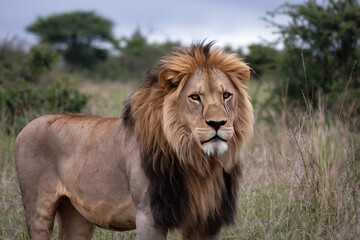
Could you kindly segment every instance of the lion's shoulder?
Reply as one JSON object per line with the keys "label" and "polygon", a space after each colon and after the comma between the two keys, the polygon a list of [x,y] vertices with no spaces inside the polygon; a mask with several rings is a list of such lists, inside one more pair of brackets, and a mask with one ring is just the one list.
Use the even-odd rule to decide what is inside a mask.
{"label": "lion's shoulder", "polygon": [[83,129],[90,130],[98,128],[106,129],[107,128],[113,128],[114,125],[120,125],[122,121],[121,118],[105,117],[98,116],[94,115],[82,114],[61,113],[59,114],[54,114],[44,115],[37,118],[33,120],[23,128],[19,135],[19,136],[36,134],[37,135],[42,135],[46,136],[52,132],[57,132],[70,131],[71,133],[75,133],[79,132]]}

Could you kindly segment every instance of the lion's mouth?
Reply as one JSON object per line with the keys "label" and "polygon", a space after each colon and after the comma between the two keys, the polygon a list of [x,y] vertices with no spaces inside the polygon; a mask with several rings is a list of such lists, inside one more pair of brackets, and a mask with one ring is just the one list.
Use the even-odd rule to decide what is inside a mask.
{"label": "lion's mouth", "polygon": [[226,142],[226,140],[217,135],[214,135],[213,137],[207,140],[202,141],[201,144],[204,144],[210,142],[215,142],[219,140],[224,141],[222,142]]}

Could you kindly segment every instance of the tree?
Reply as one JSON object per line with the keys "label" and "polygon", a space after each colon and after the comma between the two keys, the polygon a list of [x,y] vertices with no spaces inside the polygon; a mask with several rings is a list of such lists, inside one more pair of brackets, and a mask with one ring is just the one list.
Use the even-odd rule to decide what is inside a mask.
{"label": "tree", "polygon": [[272,47],[259,44],[253,44],[248,47],[249,51],[249,52],[246,56],[246,60],[254,71],[255,71],[257,75],[261,76],[262,75],[266,72],[268,72],[276,69],[278,64],[279,58],[279,51]]}
{"label": "tree", "polygon": [[[273,17],[279,15],[286,15],[291,18],[288,24],[279,24],[271,20],[265,19],[278,29],[284,44],[284,57],[281,63],[281,70],[282,76],[286,83],[280,82],[278,89],[279,92],[284,86],[288,86],[288,99],[303,99],[303,94],[310,99],[314,97],[314,102],[316,102],[315,96],[320,92],[327,97],[329,106],[341,102],[341,98],[346,88],[349,76],[354,66],[355,61],[357,61],[353,73],[358,73],[360,69],[360,6],[358,0],[333,0],[321,1],[322,5],[315,0],[309,0],[302,4],[286,4],[269,14]],[[360,97],[360,78],[355,74],[348,89],[347,100],[353,102]],[[358,101],[357,108],[360,113],[360,101]]]}
{"label": "tree", "polygon": [[179,46],[180,44],[176,42],[154,43],[149,43],[146,38],[138,28],[130,38],[123,38],[124,47],[120,48],[121,53],[120,60],[120,67],[126,70],[127,77],[134,78],[139,78],[145,76],[145,74],[151,67],[155,65],[158,60],[163,56],[169,53],[175,46]]}
{"label": "tree", "polygon": [[93,67],[98,61],[106,59],[107,55],[107,50],[99,47],[105,43],[113,43],[114,39],[112,32],[113,23],[109,20],[97,15],[93,12],[82,12],[78,11],[76,12],[54,15],[44,18],[40,17],[32,24],[28,26],[26,30],[37,35],[42,43],[48,43],[58,50],[63,53],[65,60],[74,65],[89,68]]}

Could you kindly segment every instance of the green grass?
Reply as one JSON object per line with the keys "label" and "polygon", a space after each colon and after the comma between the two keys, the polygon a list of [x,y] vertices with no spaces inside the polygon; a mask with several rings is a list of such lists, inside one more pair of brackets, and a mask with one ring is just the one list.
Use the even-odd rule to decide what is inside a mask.
{"label": "green grass", "polygon": [[[242,156],[243,176],[239,197],[238,213],[235,225],[223,229],[220,239],[310,239],[360,239],[360,134],[356,130],[356,125],[351,125],[350,122],[358,123],[360,119],[352,119],[352,121],[339,120],[337,116],[326,112],[321,107],[317,110],[305,112],[286,111],[280,116],[274,115],[274,124],[270,127],[262,121],[256,122],[253,140],[246,146]],[[24,215],[13,160],[13,151],[15,134],[8,134],[0,128],[0,239],[28,239]],[[95,114],[111,116],[121,116],[123,102],[130,93],[134,86],[117,83],[105,83],[101,84],[86,82],[80,86],[80,90],[93,96],[84,112]],[[120,233],[109,231],[97,228],[93,239],[136,239],[136,231]],[[260,102],[266,99],[264,88],[259,86],[259,90],[251,93],[255,100]],[[170,234],[169,239],[177,239],[178,232]],[[252,89],[257,86],[253,82]]]}

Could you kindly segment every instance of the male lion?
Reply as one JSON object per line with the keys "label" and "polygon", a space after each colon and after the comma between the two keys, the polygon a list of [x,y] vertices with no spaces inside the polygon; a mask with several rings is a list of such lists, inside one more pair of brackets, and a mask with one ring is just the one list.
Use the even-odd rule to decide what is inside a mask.
{"label": "male lion", "polygon": [[122,118],[112,118],[73,114],[58,114],[42,116],[29,123],[16,138],[15,159],[29,233],[32,239],[50,239],[56,213],[59,225],[59,239],[90,239],[94,232],[95,225],[112,230],[129,230],[137,228],[137,239],[166,239],[168,230],[179,229],[182,239],[218,239],[221,226],[232,223],[235,215],[240,171],[239,153],[244,139],[251,135],[253,128],[253,111],[248,96],[245,85],[249,77],[249,68],[237,56],[212,47],[213,43],[204,44],[204,42],[185,49],[179,49],[162,59],[156,67],[149,71],[142,86],[131,95],[125,108]]}

